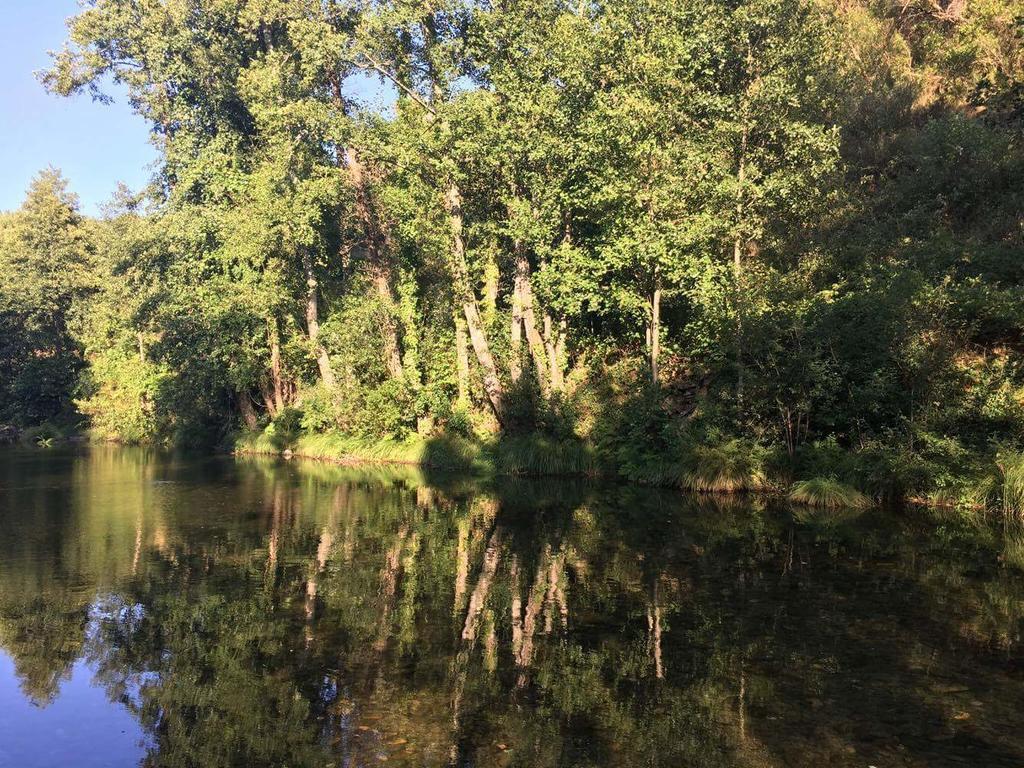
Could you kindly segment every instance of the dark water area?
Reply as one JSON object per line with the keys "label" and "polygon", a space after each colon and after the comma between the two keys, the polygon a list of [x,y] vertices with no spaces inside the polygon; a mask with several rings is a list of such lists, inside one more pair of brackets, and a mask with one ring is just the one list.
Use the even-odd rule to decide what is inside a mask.
{"label": "dark water area", "polygon": [[140,449],[0,451],[0,767],[65,766],[481,766],[1024,766],[1024,546],[982,526],[923,513],[828,514],[773,506],[756,499],[710,499],[650,490],[569,483],[507,482],[487,487],[408,469],[345,469],[321,464],[226,458],[180,458]]}

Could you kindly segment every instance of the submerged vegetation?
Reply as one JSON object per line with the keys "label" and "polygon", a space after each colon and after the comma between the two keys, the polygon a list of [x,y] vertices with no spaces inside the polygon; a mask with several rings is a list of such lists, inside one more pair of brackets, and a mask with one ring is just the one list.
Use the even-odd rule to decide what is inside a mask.
{"label": "submerged vegetation", "polygon": [[1019,0],[956,3],[813,0],[610,0],[606,2],[273,2],[246,0],[85,3],[42,81],[53,93],[99,95],[112,77],[151,127],[161,161],[149,189],[119,192],[101,219],[85,218],[57,170],[42,172],[19,210],[0,217],[0,422],[44,441],[81,429],[100,439],[137,443],[176,442],[350,460],[398,461],[502,473],[599,475],[701,491],[771,490],[819,507],[862,506],[867,499],[927,501],[1024,513],[1024,378],[1020,330],[1024,322],[1024,4]]}

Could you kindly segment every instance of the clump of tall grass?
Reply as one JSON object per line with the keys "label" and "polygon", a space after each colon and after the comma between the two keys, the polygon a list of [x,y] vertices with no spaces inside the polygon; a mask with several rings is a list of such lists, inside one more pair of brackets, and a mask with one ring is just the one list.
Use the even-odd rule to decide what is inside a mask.
{"label": "clump of tall grass", "polygon": [[423,444],[422,440],[400,441],[389,439],[371,440],[339,433],[316,433],[302,435],[293,443],[293,454],[309,458],[333,460],[340,462],[360,462],[420,463],[423,451]]}
{"label": "clump of tall grass", "polygon": [[789,493],[790,502],[817,508],[830,509],[863,509],[869,507],[872,503],[870,498],[856,489],[834,478],[817,477],[794,483]]}
{"label": "clump of tall grass", "polygon": [[1024,520],[1024,454],[1016,452],[1006,452],[997,455],[996,464],[998,471],[998,487],[999,501],[1004,517],[1008,520]]}
{"label": "clump of tall grass", "polygon": [[558,440],[538,435],[527,435],[503,438],[489,446],[487,453],[496,473],[507,475],[551,476],[594,475],[598,470],[593,450],[579,440],[569,439]]}
{"label": "clump of tall grass", "polygon": [[235,439],[232,448],[237,453],[242,453],[267,455],[280,453],[280,449],[275,445],[270,436],[264,431],[247,431],[238,435]]}
{"label": "clump of tall grass", "polygon": [[1020,571],[1024,572],[1024,530],[1017,530],[1012,532],[1008,532],[1004,539],[1001,559],[1004,564]]}
{"label": "clump of tall grass", "polygon": [[767,484],[764,474],[761,454],[756,448],[737,440],[718,446],[694,446],[683,461],[679,477],[679,485],[684,489],[699,492],[730,493],[763,489]]}

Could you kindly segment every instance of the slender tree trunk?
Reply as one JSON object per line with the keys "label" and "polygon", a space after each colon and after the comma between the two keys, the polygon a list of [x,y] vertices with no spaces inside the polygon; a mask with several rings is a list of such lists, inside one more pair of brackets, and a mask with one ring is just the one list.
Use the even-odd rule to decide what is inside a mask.
{"label": "slender tree trunk", "polygon": [[452,181],[445,192],[444,201],[451,233],[457,297],[460,302],[474,353],[481,368],[485,393],[498,422],[503,425],[505,420],[504,397],[504,388],[500,380],[496,364],[488,344],[485,331],[475,296],[469,281],[463,236],[463,227],[461,194],[456,184]]}
{"label": "slender tree trunk", "polygon": [[564,347],[562,336],[563,323],[556,326],[550,314],[544,312],[544,346],[548,356],[548,380],[550,384],[549,388],[553,393],[562,391],[563,382],[562,367],[562,351]]}
{"label": "slender tree trunk", "polygon": [[738,700],[738,713],[740,737],[744,743],[747,739],[746,714],[746,700],[747,696],[746,689],[746,672],[741,659],[740,668],[740,674]]}
{"label": "slender tree trunk", "polygon": [[279,412],[285,407],[286,401],[282,376],[280,341],[276,318],[268,318],[268,338],[271,354],[271,380],[273,396],[275,407],[275,412]]}
{"label": "slender tree trunk", "polygon": [[[449,181],[443,195],[443,205],[448,218],[452,241],[452,255],[457,297],[462,309],[474,353],[481,368],[485,394],[499,424],[505,426],[504,391],[493,356],[489,347],[475,294],[469,281],[463,232],[462,199],[460,189],[453,179]],[[435,18],[429,12],[421,21],[425,57],[429,66],[428,76],[431,84],[431,103],[436,106],[446,98],[446,89],[442,83],[440,74],[431,63],[431,53],[436,43],[437,35]],[[415,99],[419,105],[427,109],[427,122],[434,122],[436,115],[434,107]]]}
{"label": "slender tree trunk", "polygon": [[468,349],[469,343],[465,319],[462,314],[461,310],[457,309],[454,314],[458,394],[458,401],[466,407],[470,401],[470,378],[469,355]]}
{"label": "slender tree trunk", "polygon": [[515,269],[513,295],[512,355],[516,372],[515,379],[522,375],[522,357],[521,344],[524,331],[529,350],[542,391],[548,392],[548,365],[546,357],[545,341],[537,327],[530,275],[530,265],[524,248],[520,242],[515,245]]}
{"label": "slender tree trunk", "polygon": [[559,323],[557,337],[555,345],[555,356],[558,366],[558,388],[560,392],[564,387],[564,370],[567,364],[566,350],[567,322],[564,318]]}
{"label": "slender tree trunk", "polygon": [[334,389],[336,385],[336,380],[327,351],[319,342],[319,310],[318,283],[315,273],[312,258],[307,249],[302,249],[302,261],[307,283],[306,314],[308,337],[315,354],[322,381],[330,389]]}
{"label": "slender tree trunk", "polygon": [[501,425],[505,426],[504,389],[497,372],[497,367],[487,341],[481,318],[478,311],[475,299],[468,297],[463,301],[463,310],[471,343],[478,362],[482,369],[484,390],[496,418]]}
{"label": "slender tree trunk", "polygon": [[355,147],[347,147],[344,152],[345,160],[355,197],[356,210],[366,238],[366,249],[369,256],[368,264],[374,288],[386,311],[386,316],[381,330],[384,347],[383,352],[389,375],[393,378],[401,378],[404,374],[401,356],[398,325],[395,314],[397,304],[392,287],[393,277],[391,258],[393,247],[389,233],[380,220],[366,176],[365,167]]}
{"label": "slender tree trunk", "polygon": [[494,320],[497,314],[497,304],[498,290],[500,279],[500,268],[498,263],[492,254],[485,267],[485,278],[483,296],[483,316],[489,327]]}
{"label": "slender tree trunk", "polygon": [[735,349],[737,372],[737,398],[740,405],[743,403],[745,378],[744,349],[743,281],[742,244],[741,238],[737,237],[734,242],[733,265],[735,288],[736,332],[736,351]]}
{"label": "slender tree trunk", "polygon": [[656,385],[659,380],[660,334],[660,314],[661,292],[660,280],[656,276],[651,302],[651,323],[650,364],[651,382]]}
{"label": "slender tree trunk", "polygon": [[537,327],[534,310],[532,290],[528,278],[524,288],[523,300],[524,304],[523,316],[525,333],[533,362],[542,391],[548,392],[548,385],[547,366],[545,360],[545,345],[544,340]]}
{"label": "slender tree trunk", "polygon": [[[749,137],[748,100],[745,92],[740,107],[742,129],[737,164],[737,188],[735,208],[737,232],[733,245],[733,267],[735,288],[736,330],[737,402],[742,409],[744,398],[745,374],[744,352],[745,348],[744,333],[744,283],[742,226],[745,213],[744,208],[744,188],[746,173],[746,160]],[[753,57],[752,48],[748,39],[746,63],[748,78],[753,66]]]}
{"label": "slender tree trunk", "polygon": [[[510,353],[509,366],[511,379],[515,384],[520,380],[522,373],[522,344],[523,322],[523,305],[520,287],[519,268],[519,261],[517,256],[516,270],[513,289],[511,315],[510,338]],[[515,247],[518,251],[520,244],[516,243]]]}

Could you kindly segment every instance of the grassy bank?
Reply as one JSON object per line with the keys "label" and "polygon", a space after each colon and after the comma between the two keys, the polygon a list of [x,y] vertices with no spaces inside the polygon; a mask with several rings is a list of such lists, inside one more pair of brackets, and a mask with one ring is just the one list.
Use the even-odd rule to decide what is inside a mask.
{"label": "grassy bank", "polygon": [[390,439],[371,440],[336,433],[304,434],[284,438],[269,431],[243,433],[234,440],[233,449],[237,454],[288,455],[343,464],[372,463],[406,464],[442,470],[464,472],[476,475],[543,476],[596,476],[599,472],[594,452],[578,441],[558,441],[538,436],[522,436],[485,441],[445,434],[425,438],[413,436],[401,441]]}
{"label": "grassy bank", "polygon": [[790,502],[810,508],[863,508],[878,503],[905,503],[996,514],[1013,520],[1024,517],[1024,456],[1002,453],[991,457],[979,457],[956,472],[945,466],[914,461],[899,453],[837,451],[836,446],[810,447],[794,455],[782,454],[737,439],[718,445],[682,444],[652,454],[625,444],[603,450],[579,439],[556,439],[539,435],[498,436],[485,439],[446,434],[432,436],[374,440],[335,433],[313,434],[299,432],[282,436],[271,427],[264,431],[238,434],[230,447],[237,453],[293,456],[341,464],[398,464],[469,474],[474,476],[587,477],[714,494],[756,493],[788,498]]}

